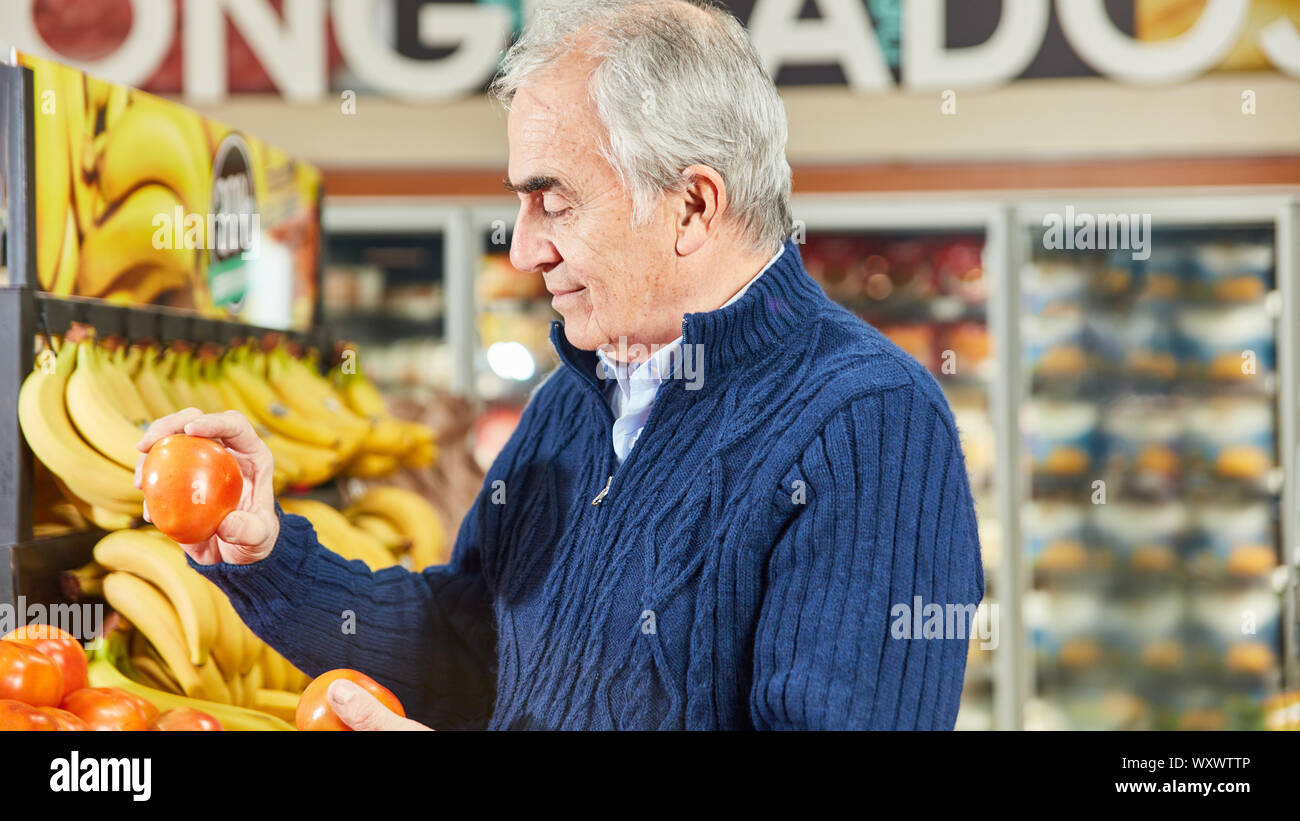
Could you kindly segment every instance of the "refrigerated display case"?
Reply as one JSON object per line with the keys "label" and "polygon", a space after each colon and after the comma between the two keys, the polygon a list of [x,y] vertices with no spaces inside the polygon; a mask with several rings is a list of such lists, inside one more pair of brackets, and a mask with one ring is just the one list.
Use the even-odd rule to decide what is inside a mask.
{"label": "refrigerated display case", "polygon": [[334,336],[356,343],[362,367],[385,393],[397,396],[427,397],[433,390],[450,390],[457,381],[449,329],[448,290],[453,289],[451,272],[455,265],[456,232],[449,230],[457,216],[455,210],[425,203],[350,202],[327,199],[324,212],[325,244],[320,323],[330,328]]}
{"label": "refrigerated display case", "polygon": [[1024,626],[1028,633],[1026,727],[1032,729],[1255,729],[1263,726],[1263,705],[1294,684],[1294,595],[1288,534],[1294,538],[1294,511],[1286,503],[1295,472],[1286,455],[1295,443],[1294,261],[1284,249],[1287,208],[1269,198],[1159,201],[1063,198],[1023,204],[1017,209],[1022,383],[1020,420],[1027,478],[1023,485]]}
{"label": "refrigerated display case", "polygon": [[998,212],[985,206],[955,207],[933,204],[892,204],[855,199],[803,198],[792,203],[805,268],[830,297],[872,325],[927,367],[942,387],[957,420],[976,508],[986,580],[985,596],[972,629],[963,698],[956,723],[959,729],[991,729],[1000,725],[995,699],[998,637],[990,630],[1004,587],[998,582],[1001,540],[995,478],[996,435],[992,401],[997,377],[988,298],[997,276],[997,247],[989,248],[989,238],[999,236]]}

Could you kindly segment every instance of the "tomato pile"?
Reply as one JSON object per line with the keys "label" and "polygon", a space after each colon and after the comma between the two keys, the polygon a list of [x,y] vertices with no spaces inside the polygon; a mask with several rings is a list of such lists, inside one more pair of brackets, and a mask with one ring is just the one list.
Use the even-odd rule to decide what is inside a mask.
{"label": "tomato pile", "polygon": [[26,625],[0,638],[0,730],[222,730],[220,724],[206,713],[191,709],[176,709],[163,713],[146,699],[120,688],[87,686],[87,658],[79,642],[70,634],[56,627],[44,625]]}

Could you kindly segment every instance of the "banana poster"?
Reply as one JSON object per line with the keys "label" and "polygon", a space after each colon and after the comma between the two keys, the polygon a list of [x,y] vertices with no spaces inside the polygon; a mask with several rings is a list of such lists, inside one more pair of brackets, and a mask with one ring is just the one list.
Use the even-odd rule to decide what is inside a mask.
{"label": "banana poster", "polygon": [[51,61],[20,53],[18,63],[32,69],[36,176],[36,265],[40,288],[53,294],[99,298],[123,304],[158,304],[273,328],[306,329],[311,325],[316,296],[319,241],[320,171],[259,140],[163,98],[104,81]]}

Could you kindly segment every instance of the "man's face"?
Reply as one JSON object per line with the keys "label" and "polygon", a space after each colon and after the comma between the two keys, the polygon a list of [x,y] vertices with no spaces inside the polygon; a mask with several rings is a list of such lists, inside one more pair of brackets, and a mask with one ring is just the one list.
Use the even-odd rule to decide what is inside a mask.
{"label": "man's face", "polygon": [[567,340],[579,349],[592,350],[607,342],[617,347],[621,336],[630,344],[666,343],[679,336],[686,283],[676,281],[675,219],[662,197],[647,225],[632,228],[632,202],[614,170],[597,152],[602,129],[587,98],[586,80],[590,65],[567,59],[515,93],[508,120],[509,154],[508,183],[521,199],[510,251],[511,263],[521,271],[541,273],[555,309],[563,317]]}

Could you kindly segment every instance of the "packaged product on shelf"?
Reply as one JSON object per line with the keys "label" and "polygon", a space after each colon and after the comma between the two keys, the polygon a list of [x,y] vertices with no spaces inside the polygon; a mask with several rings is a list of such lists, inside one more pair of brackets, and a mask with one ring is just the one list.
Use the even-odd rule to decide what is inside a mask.
{"label": "packaged product on shelf", "polygon": [[1099,410],[1095,404],[1087,402],[1052,400],[1034,400],[1026,404],[1024,411],[1024,426],[1034,471],[1050,477],[1080,477],[1093,466],[1097,449]]}
{"label": "packaged product on shelf", "polygon": [[1273,247],[1265,242],[1218,242],[1197,244],[1190,251],[1187,272],[1192,294],[1218,302],[1259,302],[1267,294],[1273,279]]}
{"label": "packaged product on shelf", "polygon": [[1181,359],[1185,378],[1244,382],[1258,380],[1274,371],[1274,325],[1264,304],[1249,304],[1231,307],[1201,308],[1182,308],[1177,318]]}
{"label": "packaged product on shelf", "polygon": [[1268,399],[1248,397],[1217,397],[1194,405],[1187,415],[1188,433],[1188,455],[1195,458],[1199,469],[1213,478],[1253,485],[1264,489],[1274,464],[1274,411]]}
{"label": "packaged product on shelf", "polygon": [[1209,578],[1235,577],[1240,578],[1258,577],[1273,570],[1278,563],[1274,505],[1262,501],[1253,503],[1209,503],[1198,506],[1196,510],[1196,537],[1193,541],[1189,565],[1197,573]]}
{"label": "packaged product on shelf", "polygon": [[1182,501],[1172,500],[1160,503],[1135,503],[1115,501],[1093,506],[1091,521],[1101,545],[1114,552],[1119,568],[1140,573],[1167,573],[1176,569],[1179,561],[1180,545],[1189,526],[1189,515],[1187,507]]}

